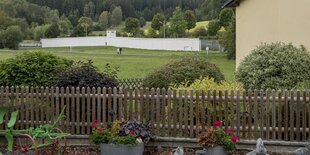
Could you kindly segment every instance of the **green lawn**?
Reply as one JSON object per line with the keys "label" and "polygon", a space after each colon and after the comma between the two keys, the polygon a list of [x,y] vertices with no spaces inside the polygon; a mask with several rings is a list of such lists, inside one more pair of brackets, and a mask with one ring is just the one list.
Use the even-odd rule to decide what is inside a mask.
{"label": "green lawn", "polygon": [[[16,53],[25,51],[34,50],[40,50],[45,52],[49,52],[59,56],[74,60],[93,60],[94,64],[100,69],[102,69],[106,63],[110,63],[111,66],[116,66],[120,67],[119,78],[142,78],[152,71],[156,68],[165,64],[173,60],[179,59],[185,56],[196,55],[196,52],[170,51],[143,50],[137,49],[123,49],[123,55],[117,55],[116,47],[78,47],[74,48],[73,47],[71,52],[69,48],[46,48],[26,49],[22,49],[17,51],[7,50],[0,50],[0,61],[14,56]],[[217,65],[225,75],[226,80],[230,81],[234,81],[235,61],[227,60],[225,53],[212,52],[208,55],[204,52],[200,52],[198,56],[203,57],[208,61]]]}

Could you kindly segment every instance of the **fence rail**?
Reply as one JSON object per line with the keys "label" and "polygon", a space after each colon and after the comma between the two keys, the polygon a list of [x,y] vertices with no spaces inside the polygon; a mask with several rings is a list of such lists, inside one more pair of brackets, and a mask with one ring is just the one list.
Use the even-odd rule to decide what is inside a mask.
{"label": "fence rail", "polygon": [[[65,130],[76,135],[84,135],[91,134],[91,124],[93,120],[99,120],[103,126],[108,126],[113,120],[120,119],[128,120],[133,119],[146,123],[150,123],[157,135],[161,136],[192,137],[196,137],[199,132],[211,126],[213,121],[218,120],[222,120],[224,129],[235,128],[235,134],[244,139],[256,139],[259,137],[269,140],[305,141],[310,135],[310,95],[309,91],[236,91],[221,91],[211,90],[207,91],[191,90],[164,89],[124,88],[52,88],[0,87],[0,106],[8,106],[12,110],[20,110],[19,120],[15,128],[20,129],[31,127],[35,127],[47,122],[53,122],[54,116],[60,113],[62,108],[66,106],[65,114],[66,118],[61,122],[60,126]],[[7,122],[8,116],[5,117]],[[3,124],[0,128],[4,128]]]}

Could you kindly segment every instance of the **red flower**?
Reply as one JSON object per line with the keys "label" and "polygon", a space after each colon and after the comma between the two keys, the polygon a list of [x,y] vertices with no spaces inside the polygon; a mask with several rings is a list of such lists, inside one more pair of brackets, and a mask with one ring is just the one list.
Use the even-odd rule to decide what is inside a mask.
{"label": "red flower", "polygon": [[21,147],[20,151],[23,153],[27,153],[28,152],[28,148],[26,147]]}
{"label": "red flower", "polygon": [[98,123],[99,121],[98,120],[94,120],[91,126],[93,128],[97,128],[98,127]]}
{"label": "red flower", "polygon": [[97,128],[98,124],[94,123],[92,123],[91,127],[93,128]]}
{"label": "red flower", "polygon": [[236,143],[237,141],[240,142],[240,138],[238,137],[234,136],[231,138],[232,142]]}
{"label": "red flower", "polygon": [[228,134],[233,132],[235,131],[231,128],[224,131]]}
{"label": "red flower", "polygon": [[213,126],[218,127],[222,127],[222,121],[215,121],[214,123],[213,121]]}
{"label": "red flower", "polygon": [[130,130],[129,134],[131,135],[135,135],[136,134],[134,130]]}
{"label": "red flower", "polygon": [[103,128],[99,128],[101,127],[97,128],[97,130],[100,134],[101,132],[102,134]]}

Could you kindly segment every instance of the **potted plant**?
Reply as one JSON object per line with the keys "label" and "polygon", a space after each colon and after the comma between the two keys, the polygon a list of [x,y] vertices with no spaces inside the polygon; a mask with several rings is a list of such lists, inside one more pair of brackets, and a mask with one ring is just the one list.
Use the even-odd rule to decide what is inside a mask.
{"label": "potted plant", "polygon": [[101,155],[142,155],[144,151],[144,143],[146,143],[153,138],[153,134],[151,131],[150,127],[136,121],[130,121],[123,123],[119,121],[115,121],[112,123],[112,127],[108,128],[104,128],[98,125],[98,121],[95,121],[92,126],[93,128],[93,132],[91,136],[91,141],[96,144],[100,144]]}
{"label": "potted plant", "polygon": [[224,130],[220,127],[222,127],[222,122],[220,121],[216,121],[213,123],[213,127],[207,129],[207,130],[200,133],[197,138],[199,145],[200,145],[206,149],[206,155],[227,155],[227,152],[225,151],[230,151],[236,149],[236,147],[235,143],[241,139],[235,136],[232,136],[233,130],[233,129]]}

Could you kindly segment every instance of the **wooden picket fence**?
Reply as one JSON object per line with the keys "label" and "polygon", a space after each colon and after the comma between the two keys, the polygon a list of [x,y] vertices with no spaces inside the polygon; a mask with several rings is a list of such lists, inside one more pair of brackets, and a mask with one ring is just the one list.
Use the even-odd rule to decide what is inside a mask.
{"label": "wooden picket fence", "polygon": [[199,132],[211,126],[214,121],[219,120],[223,121],[223,129],[234,128],[235,134],[243,139],[256,139],[260,137],[267,140],[303,141],[309,138],[310,134],[310,95],[309,91],[242,91],[229,90],[221,91],[211,90],[207,91],[191,90],[163,89],[152,89],[92,88],[50,88],[0,87],[0,106],[7,106],[14,110],[19,110],[20,112],[16,129],[22,129],[38,126],[45,123],[52,123],[55,116],[60,113],[61,109],[66,106],[65,113],[66,118],[60,123],[60,127],[74,135],[90,135],[92,130],[91,125],[93,120],[97,120],[106,128],[113,120],[137,120],[152,125],[157,136],[192,137],[196,137]]}

